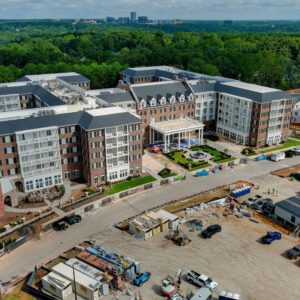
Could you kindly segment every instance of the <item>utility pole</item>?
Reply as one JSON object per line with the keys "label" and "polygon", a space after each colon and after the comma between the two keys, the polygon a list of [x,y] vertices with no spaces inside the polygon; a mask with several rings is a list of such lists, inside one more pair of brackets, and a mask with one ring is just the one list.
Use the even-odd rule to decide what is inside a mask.
{"label": "utility pole", "polygon": [[75,300],[78,300],[77,297],[76,283],[75,278],[75,271],[74,264],[72,268],[73,270],[73,274],[74,288]]}

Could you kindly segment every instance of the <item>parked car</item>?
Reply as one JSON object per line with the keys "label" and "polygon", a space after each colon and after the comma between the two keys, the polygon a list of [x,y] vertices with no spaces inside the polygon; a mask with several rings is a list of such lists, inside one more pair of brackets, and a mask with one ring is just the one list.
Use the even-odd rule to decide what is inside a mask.
{"label": "parked car", "polygon": [[79,219],[74,216],[76,215],[68,215],[70,216],[65,216],[63,220],[70,225],[73,225],[79,222],[78,220]]}
{"label": "parked car", "polygon": [[276,231],[272,232],[267,232],[267,235],[266,235],[261,238],[261,242],[264,244],[270,244],[274,241],[276,240],[280,240],[281,238],[281,233]]}
{"label": "parked car", "polygon": [[218,232],[221,232],[222,229],[220,225],[216,224],[208,226],[202,233],[201,232],[203,238],[210,238],[215,234]]}
{"label": "parked car", "polygon": [[76,214],[75,213],[74,217],[77,222],[77,223],[81,222],[82,218],[80,215]]}
{"label": "parked car", "polygon": [[145,273],[138,274],[136,278],[134,279],[133,284],[136,286],[141,286],[141,285],[149,280],[151,276],[151,273],[149,272],[143,272]]}
{"label": "parked car", "polygon": [[294,157],[295,154],[293,150],[289,150],[285,151],[285,156],[288,158],[290,158]]}
{"label": "parked car", "polygon": [[296,156],[300,155],[300,147],[296,147],[292,149],[292,150],[295,156],[296,154]]}
{"label": "parked car", "polygon": [[53,223],[53,229],[57,231],[65,230],[69,227],[67,223],[63,220],[60,220]]}
{"label": "parked car", "polygon": [[186,277],[187,281],[199,287],[206,287],[210,289],[211,291],[215,291],[217,289],[218,285],[213,279],[203,274],[198,273],[194,271],[189,271],[186,275]]}
{"label": "parked car", "polygon": [[263,206],[262,212],[266,215],[270,215],[274,213],[275,209],[275,204],[270,202],[271,203],[265,203],[267,204]]}
{"label": "parked car", "polygon": [[267,199],[259,199],[254,203],[252,204],[252,208],[259,211],[263,211],[263,209],[267,204],[272,203],[273,203],[273,200],[269,198],[265,198]]}
{"label": "parked car", "polygon": [[287,251],[287,254],[288,258],[292,259],[296,259],[296,258],[300,257],[300,244],[296,246],[295,246]]}
{"label": "parked car", "polygon": [[244,205],[251,206],[253,203],[262,198],[262,196],[260,195],[257,195],[253,196],[249,198],[243,202]]}

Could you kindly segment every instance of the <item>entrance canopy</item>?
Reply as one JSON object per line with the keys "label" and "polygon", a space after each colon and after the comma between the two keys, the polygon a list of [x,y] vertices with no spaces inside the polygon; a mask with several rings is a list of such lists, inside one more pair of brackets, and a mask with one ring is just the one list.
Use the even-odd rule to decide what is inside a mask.
{"label": "entrance canopy", "polygon": [[171,137],[178,136],[178,149],[181,149],[180,140],[183,138],[187,138],[188,143],[188,147],[190,146],[191,138],[191,133],[198,131],[198,136],[199,144],[203,144],[203,134],[204,124],[196,120],[191,119],[187,118],[180,118],[182,119],[177,119],[159,122],[150,124],[150,139],[151,143],[155,143],[154,137],[156,132],[160,133],[163,137],[164,145],[164,151],[166,152],[169,147],[170,149]]}

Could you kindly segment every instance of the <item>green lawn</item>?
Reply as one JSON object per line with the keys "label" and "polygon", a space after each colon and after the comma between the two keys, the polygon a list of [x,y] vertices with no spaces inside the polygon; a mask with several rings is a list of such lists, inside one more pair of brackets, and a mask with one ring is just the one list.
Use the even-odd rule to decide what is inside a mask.
{"label": "green lawn", "polygon": [[280,150],[292,147],[300,146],[300,140],[292,139],[288,139],[285,143],[273,148],[269,147],[271,148],[269,148],[258,152],[261,153],[266,153]]}
{"label": "green lawn", "polygon": [[122,182],[117,183],[112,185],[112,186],[107,192],[108,195],[110,195],[132,188],[148,183],[152,182],[156,180],[154,177],[150,176],[143,176],[145,177],[133,178],[133,179]]}

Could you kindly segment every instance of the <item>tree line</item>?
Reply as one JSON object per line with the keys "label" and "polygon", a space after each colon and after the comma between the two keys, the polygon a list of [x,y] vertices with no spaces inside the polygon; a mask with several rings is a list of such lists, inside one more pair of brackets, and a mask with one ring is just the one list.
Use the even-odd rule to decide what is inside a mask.
{"label": "tree line", "polygon": [[[0,46],[0,82],[6,82],[13,81],[25,74],[34,74],[73,71],[81,73],[91,79],[93,88],[111,87],[116,85],[118,78],[118,73],[123,69],[130,67],[156,65],[168,65],[205,74],[223,76],[277,88],[288,89],[298,87],[300,80],[300,36],[289,34],[259,34],[184,32],[166,33],[160,30],[155,31],[151,30],[118,28],[111,30],[87,30],[80,32],[58,32],[51,34],[52,27],[45,29],[50,33],[43,36],[30,36],[27,31],[23,38],[19,36],[18,40],[8,41]],[[0,33],[0,41],[2,34],[8,34],[6,32]]]}

